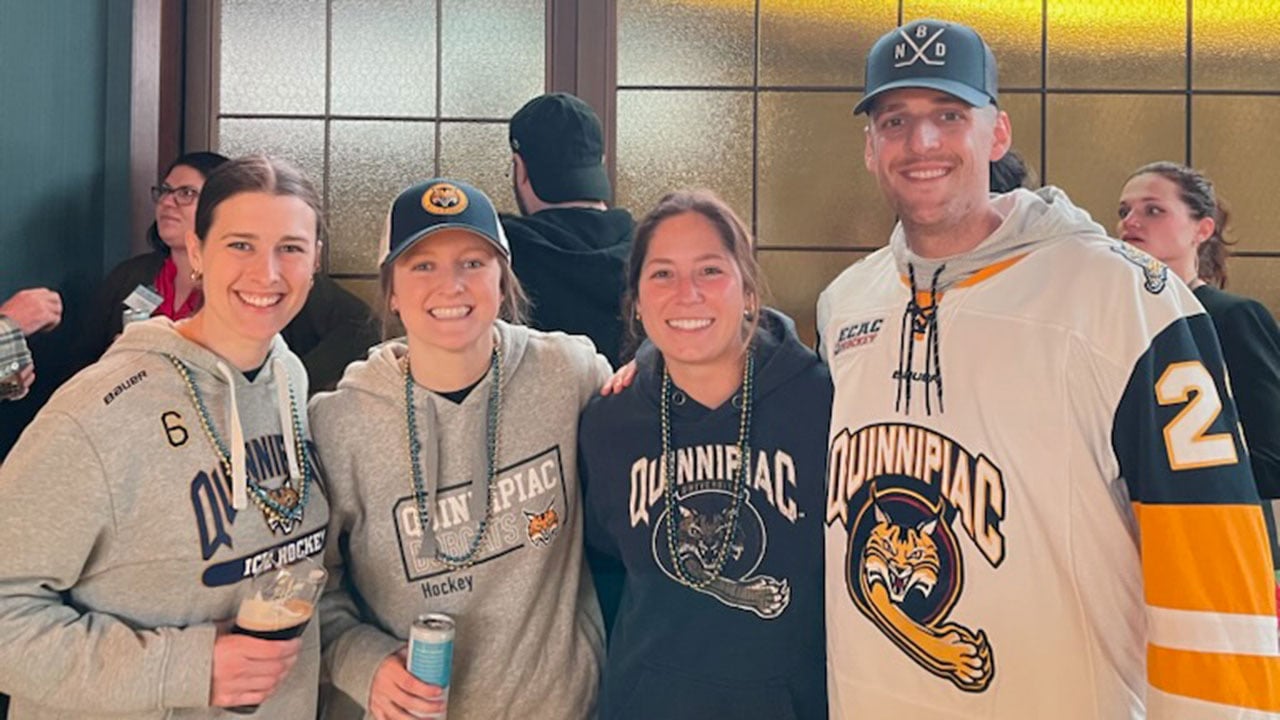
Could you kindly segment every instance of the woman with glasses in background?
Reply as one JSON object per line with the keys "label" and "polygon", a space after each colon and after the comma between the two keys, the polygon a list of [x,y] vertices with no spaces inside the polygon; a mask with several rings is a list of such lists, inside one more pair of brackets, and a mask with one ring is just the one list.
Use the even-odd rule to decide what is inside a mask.
{"label": "woman with glasses in background", "polygon": [[[174,159],[160,184],[150,189],[155,206],[155,221],[147,232],[152,251],[121,262],[107,277],[93,305],[85,311],[80,367],[98,360],[122,331],[126,314],[137,320],[162,315],[178,322],[199,310],[204,300],[199,281],[194,279],[185,251],[185,238],[193,230],[197,203],[207,175],[229,159],[214,152],[191,152]],[[312,392],[333,389],[347,364],[362,357],[380,338],[380,329],[369,306],[322,273],[317,273],[305,306],[281,333],[291,350],[300,357],[308,373]]]}
{"label": "woman with glasses in background", "polygon": [[138,313],[139,319],[162,315],[176,321],[189,317],[201,307],[202,297],[199,282],[195,280],[185,250],[186,237],[193,231],[197,202],[207,176],[217,167],[228,161],[228,157],[212,152],[192,152],[180,156],[171,163],[159,185],[151,187],[151,197],[155,204],[154,221],[146,233],[151,252],[124,260],[110,272],[99,291],[96,301],[85,313],[83,362],[87,364],[97,360],[123,329],[125,303],[140,286],[153,291],[159,298],[151,313]]}

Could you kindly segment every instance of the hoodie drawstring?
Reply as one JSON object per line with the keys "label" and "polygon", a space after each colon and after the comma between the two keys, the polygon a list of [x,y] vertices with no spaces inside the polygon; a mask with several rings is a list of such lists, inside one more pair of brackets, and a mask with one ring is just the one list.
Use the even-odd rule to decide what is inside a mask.
{"label": "hoodie drawstring", "polygon": [[232,475],[232,493],[233,507],[237,510],[243,510],[248,504],[245,440],[237,406],[235,387],[235,377],[230,369],[220,360],[216,367],[227,382],[229,395],[228,406],[228,426],[230,430],[230,448]]}
{"label": "hoodie drawstring", "polygon": [[298,448],[302,447],[297,436],[299,429],[294,426],[292,407],[292,386],[291,379],[286,362],[282,358],[276,357],[272,364],[273,372],[276,382],[278,409],[289,470],[289,478],[299,478],[303,477],[298,456]]}
{"label": "hoodie drawstring", "polygon": [[[236,398],[236,375],[224,362],[217,362],[217,368],[227,383],[229,396],[228,403],[228,426],[230,430],[230,446],[232,481],[232,503],[235,510],[244,510],[248,504],[248,478],[244,435]],[[272,365],[276,381],[278,408],[290,478],[302,478],[297,448],[297,431],[292,420],[291,407],[291,379],[285,362],[280,358],[276,358]]]}
{"label": "hoodie drawstring", "polygon": [[938,322],[938,307],[941,299],[938,290],[939,280],[946,266],[941,264],[933,274],[930,285],[928,306],[922,306],[919,301],[914,264],[908,263],[908,273],[910,285],[910,298],[904,311],[900,335],[900,348],[898,368],[894,374],[897,384],[895,411],[910,415],[912,386],[917,380],[914,370],[915,335],[923,335],[925,342],[925,371],[919,379],[925,386],[925,399],[926,415],[932,415],[930,387],[935,387],[938,409],[940,413],[944,412]]}

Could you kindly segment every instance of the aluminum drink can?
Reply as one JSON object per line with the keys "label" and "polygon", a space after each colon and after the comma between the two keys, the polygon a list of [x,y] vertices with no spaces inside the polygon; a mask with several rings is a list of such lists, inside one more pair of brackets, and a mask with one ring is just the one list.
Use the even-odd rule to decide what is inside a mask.
{"label": "aluminum drink can", "polygon": [[[409,672],[423,682],[440,687],[443,691],[442,699],[447,703],[450,682],[455,628],[455,622],[451,616],[441,613],[429,613],[418,616],[411,626],[406,667]],[[446,713],[442,712],[428,717],[444,719]]]}

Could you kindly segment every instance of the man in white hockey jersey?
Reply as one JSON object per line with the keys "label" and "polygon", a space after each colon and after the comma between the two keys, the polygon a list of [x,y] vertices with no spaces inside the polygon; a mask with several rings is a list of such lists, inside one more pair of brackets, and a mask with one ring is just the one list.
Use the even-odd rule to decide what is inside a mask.
{"label": "man in white hockey jersey", "polygon": [[999,109],[995,57],[975,31],[957,24],[922,19],[882,36],[867,56],[866,93],[854,111],[867,114],[865,161],[899,220],[887,247],[849,268],[824,291],[817,306],[821,348],[835,381],[825,522],[829,689],[832,718],[1111,720],[1119,718],[1272,718],[1280,714],[1280,670],[1271,566],[1264,525],[1211,322],[1187,288],[1159,262],[1113,239],[1056,188],[988,196],[988,167],[1011,146],[1010,119]]}

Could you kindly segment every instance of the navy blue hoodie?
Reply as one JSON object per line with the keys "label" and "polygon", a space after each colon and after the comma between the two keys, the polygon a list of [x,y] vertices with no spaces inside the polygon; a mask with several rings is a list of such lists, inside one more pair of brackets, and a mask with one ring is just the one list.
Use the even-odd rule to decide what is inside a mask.
{"label": "navy blue hoodie", "polygon": [[[754,341],[755,371],[748,491],[720,578],[700,591],[674,580],[661,463],[660,401],[663,369],[661,355],[648,343],[637,356],[637,377],[632,386],[618,395],[592,400],[580,421],[580,471],[584,488],[586,541],[600,587],[606,591],[621,572],[621,596],[610,636],[599,705],[601,720],[628,718],[771,720],[826,719],[822,520],[826,446],[832,391],[828,369],[797,339],[791,319],[767,309]],[[727,490],[737,467],[740,394],[716,409],[706,408],[672,386],[671,441],[676,453],[678,508],[675,543],[686,568],[698,560],[713,567],[732,494]]]}
{"label": "navy blue hoodie", "polygon": [[625,288],[625,266],[630,252],[634,221],[626,209],[548,208],[529,216],[502,215],[501,219],[511,247],[513,270],[531,301],[530,327],[546,331],[558,330],[590,337],[598,350],[616,367],[620,364],[623,326],[620,310],[621,297]]}

